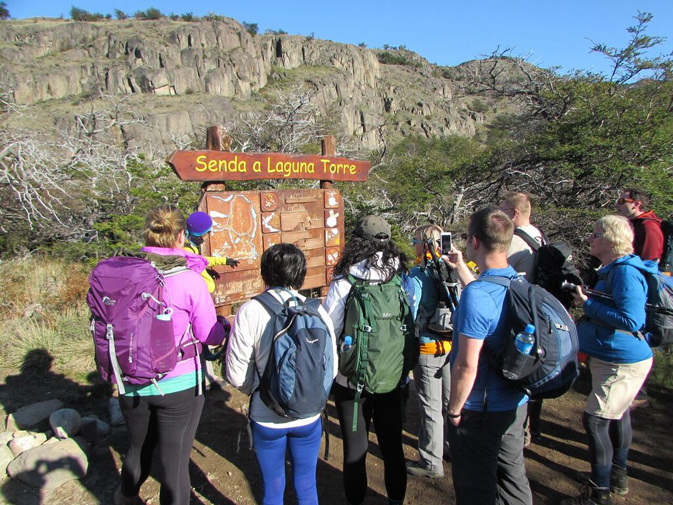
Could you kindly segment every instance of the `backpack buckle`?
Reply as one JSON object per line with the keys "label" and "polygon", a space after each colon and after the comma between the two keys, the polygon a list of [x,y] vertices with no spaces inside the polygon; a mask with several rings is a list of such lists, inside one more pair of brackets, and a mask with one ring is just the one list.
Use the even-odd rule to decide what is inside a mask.
{"label": "backpack buckle", "polygon": [[368,325],[364,325],[362,329],[362,331],[369,333],[373,332],[372,331],[372,327]]}

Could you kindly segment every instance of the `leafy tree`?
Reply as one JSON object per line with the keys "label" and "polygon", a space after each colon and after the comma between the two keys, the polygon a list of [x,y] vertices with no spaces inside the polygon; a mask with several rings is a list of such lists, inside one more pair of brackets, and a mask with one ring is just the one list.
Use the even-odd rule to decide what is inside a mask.
{"label": "leafy tree", "polygon": [[88,11],[72,6],[70,13],[71,19],[74,21],[86,21],[90,20],[91,15]]}
{"label": "leafy tree", "polygon": [[157,20],[161,19],[165,17],[160,10],[153,7],[151,7],[144,11],[137,11],[134,15],[135,18],[141,20]]}
{"label": "leafy tree", "polygon": [[70,13],[72,21],[94,21],[103,19],[106,17],[100,13],[91,13],[83,9],[72,6]]}
{"label": "leafy tree", "polygon": [[0,2],[0,20],[6,20],[10,18],[10,13],[5,2]]}
{"label": "leafy tree", "polygon": [[255,37],[258,33],[259,28],[257,23],[249,23],[244,21],[243,23],[242,23],[244,27],[251,36]]}
{"label": "leafy tree", "polygon": [[[495,200],[504,189],[521,189],[540,196],[546,204],[567,208],[576,207],[599,208],[611,205],[616,189],[629,185],[638,185],[650,190],[661,211],[667,212],[673,207],[669,201],[673,183],[666,174],[673,161],[670,139],[673,134],[671,56],[648,56],[647,52],[661,43],[662,38],[646,36],[645,32],[652,15],[639,12],[636,25],[628,29],[630,40],[625,48],[617,49],[595,43],[592,49],[613,61],[613,67],[608,75],[585,72],[563,75],[554,70],[538,69],[521,60],[500,54],[480,64],[476,80],[466,83],[474,92],[492,97],[507,97],[519,102],[519,112],[500,118],[492,127],[498,141],[490,143],[489,149],[471,171],[472,180],[478,181],[486,199]],[[514,133],[503,137],[497,131],[503,127]]]}
{"label": "leafy tree", "polygon": [[124,11],[117,9],[115,9],[115,15],[118,20],[124,20],[128,19],[128,13],[127,15]]}
{"label": "leafy tree", "polygon": [[355,213],[375,213],[384,214],[407,233],[423,223],[432,222],[450,229],[450,225],[462,219],[468,206],[465,197],[468,187],[457,182],[466,178],[464,174],[467,167],[480,156],[483,149],[477,140],[454,136],[441,138],[409,137],[392,147],[386,156],[387,160],[373,168],[369,181],[363,185],[351,185],[344,190],[348,200],[353,203]]}

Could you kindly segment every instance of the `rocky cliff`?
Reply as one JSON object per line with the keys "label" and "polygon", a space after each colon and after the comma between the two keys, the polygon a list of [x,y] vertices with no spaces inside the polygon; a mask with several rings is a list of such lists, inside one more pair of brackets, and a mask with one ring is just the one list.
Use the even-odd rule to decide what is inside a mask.
{"label": "rocky cliff", "polygon": [[43,128],[56,124],[73,125],[79,110],[96,107],[88,103],[101,96],[122,98],[140,123],[126,125],[118,130],[121,141],[142,150],[163,151],[175,148],[175,138],[189,135],[209,124],[223,124],[244,116],[253,107],[263,106],[266,89],[290,75],[312,87],[319,113],[332,115],[342,134],[355,138],[361,147],[372,149],[379,146],[381,135],[474,135],[478,124],[484,121],[483,113],[470,110],[469,99],[455,97],[452,81],[442,76],[440,70],[412,52],[400,51],[403,63],[385,64],[379,62],[378,51],[300,36],[280,35],[251,35],[236,20],[224,18],[217,21],[182,22],[169,20],[78,22],[36,19],[0,22],[0,86],[9,91],[15,104],[31,106],[32,128]]}

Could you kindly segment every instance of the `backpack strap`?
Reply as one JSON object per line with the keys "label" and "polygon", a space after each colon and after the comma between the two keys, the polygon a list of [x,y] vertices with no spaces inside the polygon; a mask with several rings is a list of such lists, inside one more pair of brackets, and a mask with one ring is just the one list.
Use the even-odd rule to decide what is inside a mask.
{"label": "backpack strap", "polygon": [[[528,285],[528,298],[530,305],[530,310],[532,322],[537,331],[540,327],[537,308],[537,302],[536,285],[526,282],[524,283]],[[487,282],[506,287],[509,293],[512,282],[523,282],[517,276],[515,279],[502,276],[487,276],[477,279],[477,281]],[[539,342],[537,337],[530,355],[534,354],[539,357]],[[488,352],[492,354],[489,347]]]}
{"label": "backpack strap", "polygon": [[[642,331],[632,332],[615,327],[597,319],[586,317],[590,322],[595,325],[611,329],[624,334],[632,335],[639,339],[646,339]],[[624,264],[616,264],[610,270],[607,275],[599,274],[599,278],[605,279],[608,292],[612,297],[611,277],[616,268],[627,266],[631,266],[640,272],[640,269],[632,265]],[[649,293],[649,286],[646,294],[646,306]]]}
{"label": "backpack strap", "polygon": [[354,328],[354,332],[356,337],[358,357],[357,363],[358,365],[355,375],[357,379],[353,410],[353,417],[352,430],[354,433],[357,429],[357,414],[359,403],[364,386],[363,378],[366,372],[368,361],[368,343],[370,334],[376,331],[375,322],[371,320],[372,327],[369,323],[369,316],[373,311],[371,301],[367,295],[363,296],[364,287],[369,284],[361,281],[353,285],[352,294],[354,301],[359,307],[359,317]]}
{"label": "backpack strap", "polygon": [[536,251],[543,245],[548,243],[549,241],[546,235],[540,230],[542,240],[542,244],[536,240],[529,234],[522,229],[517,227],[514,231],[514,235],[520,237],[534,251]]}

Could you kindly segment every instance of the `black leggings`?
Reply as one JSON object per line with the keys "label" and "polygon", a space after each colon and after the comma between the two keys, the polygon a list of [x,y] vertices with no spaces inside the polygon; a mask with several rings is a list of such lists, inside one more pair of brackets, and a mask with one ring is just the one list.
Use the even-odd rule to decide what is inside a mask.
{"label": "black leggings", "polygon": [[191,451],[204,403],[204,395],[197,395],[197,387],[187,390],[160,396],[120,396],[120,406],[127,425],[131,445],[124,461],[121,474],[122,480],[122,494],[129,497],[137,494],[150,473],[155,448],[159,447],[162,479],[160,491],[160,504],[165,505],[188,505],[190,500],[190,481],[188,469]]}
{"label": "black leggings", "polygon": [[613,464],[626,469],[628,452],[632,441],[632,430],[629,410],[627,409],[620,420],[603,419],[585,412],[583,416],[583,425],[589,437],[589,449],[592,472],[592,479],[598,487],[608,488],[610,484],[610,475]]}
{"label": "black leggings", "polygon": [[363,393],[358,405],[357,420],[357,431],[352,431],[354,400],[354,391],[335,383],[333,390],[343,439],[344,455],[343,479],[346,497],[350,504],[358,505],[364,501],[367,487],[366,459],[368,447],[368,435],[371,419],[374,421],[377,439],[384,463],[384,477],[388,498],[394,501],[402,501],[405,496],[407,480],[405,461],[402,444],[403,403],[402,392],[399,388],[387,394],[369,394]]}

